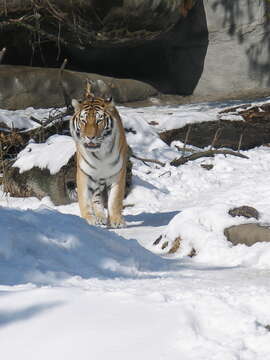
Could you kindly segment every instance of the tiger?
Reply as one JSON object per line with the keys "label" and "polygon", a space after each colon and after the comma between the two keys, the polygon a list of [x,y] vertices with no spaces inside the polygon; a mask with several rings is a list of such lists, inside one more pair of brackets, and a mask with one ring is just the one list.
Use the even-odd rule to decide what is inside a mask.
{"label": "tiger", "polygon": [[[120,115],[115,106],[112,96],[96,96],[91,90],[93,83],[87,79],[84,97],[82,103],[75,99],[72,100],[72,105],[74,109],[74,114],[70,120],[70,132],[75,142],[76,146],[77,169],[76,170],[77,192],[78,199],[81,216],[91,225],[103,225],[115,228],[120,228],[126,226],[122,213],[125,190],[128,147],[124,129]],[[101,80],[97,80],[100,87],[108,86]],[[107,207],[107,216],[105,209]]]}

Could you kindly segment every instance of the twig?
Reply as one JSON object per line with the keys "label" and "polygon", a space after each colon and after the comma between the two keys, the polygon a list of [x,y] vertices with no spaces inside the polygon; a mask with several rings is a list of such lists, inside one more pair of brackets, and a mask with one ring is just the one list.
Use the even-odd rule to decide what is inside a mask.
{"label": "twig", "polygon": [[42,121],[38,119],[33,116],[30,116],[30,120],[31,120],[37,123],[42,126],[43,126],[43,121]]}
{"label": "twig", "polygon": [[[32,32],[36,33],[36,32],[47,39],[56,43],[60,42],[65,45],[67,45],[67,41],[61,38],[59,40],[59,37],[49,33],[41,29],[37,31],[36,27],[30,24],[23,22],[22,19],[10,19],[12,20],[4,21],[0,22],[0,27],[15,27],[17,26],[25,28]],[[73,46],[78,47],[76,44]]]}
{"label": "twig", "polygon": [[[196,150],[192,148],[185,148],[185,152],[189,152],[193,153],[197,151],[198,150]],[[177,150],[183,152],[184,151],[184,147],[179,147],[178,145],[174,145]]]}
{"label": "twig", "polygon": [[168,174],[169,174],[170,177],[171,175],[171,171],[167,171],[158,176],[160,177],[164,176]]}
{"label": "twig", "polygon": [[61,45],[60,41],[61,35],[61,24],[59,21],[58,28],[58,37],[57,48],[58,50],[56,60],[59,61],[61,52]]}
{"label": "twig", "polygon": [[59,78],[58,80],[60,89],[61,89],[64,99],[65,105],[67,109],[67,111],[71,112],[73,109],[73,108],[70,95],[67,92],[65,88],[62,80],[63,74],[63,72],[65,68],[67,63],[67,59],[65,58],[59,70]]}
{"label": "twig", "polygon": [[186,149],[186,146],[188,139],[191,129],[191,123],[188,127],[187,132],[185,138],[183,150],[182,155],[182,157],[184,157]]}
{"label": "twig", "polygon": [[242,158],[249,159],[248,156],[235,152],[231,150],[206,150],[208,151],[204,151],[192,154],[192,155],[184,157],[181,157],[177,159],[172,160],[170,163],[171,166],[176,166],[182,165],[188,162],[188,161],[192,161],[198,159],[202,157],[212,157],[215,155],[220,154],[227,155],[231,155]]}
{"label": "twig", "polygon": [[214,137],[210,147],[210,149],[211,151],[214,146],[222,130],[220,127],[216,130],[216,131],[214,135]]}
{"label": "twig", "polygon": [[0,52],[0,65],[2,63],[4,56],[6,52],[6,48],[4,47]]}
{"label": "twig", "polygon": [[243,133],[241,133],[239,140],[238,148],[237,151],[239,152],[241,148],[243,136]]}
{"label": "twig", "polygon": [[146,162],[158,164],[159,165],[163,167],[167,164],[164,163],[159,161],[159,160],[144,158],[139,157],[136,155],[132,153],[131,156],[132,157],[143,162],[144,163],[148,163]]}

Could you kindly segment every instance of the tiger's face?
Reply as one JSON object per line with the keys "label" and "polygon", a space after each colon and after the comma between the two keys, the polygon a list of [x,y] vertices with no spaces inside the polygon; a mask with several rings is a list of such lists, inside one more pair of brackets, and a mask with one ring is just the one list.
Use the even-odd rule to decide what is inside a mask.
{"label": "tiger's face", "polygon": [[76,100],[72,100],[72,104],[75,110],[75,113],[72,119],[71,132],[76,142],[81,143],[87,150],[94,151],[99,149],[104,141],[111,135],[113,126],[113,121],[109,111],[112,104],[112,99],[105,100],[101,98],[92,97],[85,99],[81,104]]}

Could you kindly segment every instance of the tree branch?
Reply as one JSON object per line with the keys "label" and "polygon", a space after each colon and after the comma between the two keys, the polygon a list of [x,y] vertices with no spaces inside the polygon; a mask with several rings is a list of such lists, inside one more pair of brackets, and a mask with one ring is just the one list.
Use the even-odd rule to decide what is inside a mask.
{"label": "tree branch", "polygon": [[146,162],[158,164],[159,165],[163,167],[167,164],[164,163],[154,159],[144,158],[139,157],[133,153],[132,152],[131,157],[132,157],[143,162],[144,163],[148,163]]}
{"label": "tree branch", "polygon": [[6,50],[5,46],[0,52],[0,65],[2,63]]}
{"label": "tree branch", "polygon": [[198,159],[202,157],[212,157],[215,155],[220,154],[227,155],[231,155],[242,158],[249,159],[248,156],[247,156],[231,150],[208,150],[206,151],[198,152],[193,154],[189,156],[183,157],[176,159],[172,160],[170,163],[171,166],[175,166],[176,167],[184,164],[188,162],[188,161],[192,161]]}

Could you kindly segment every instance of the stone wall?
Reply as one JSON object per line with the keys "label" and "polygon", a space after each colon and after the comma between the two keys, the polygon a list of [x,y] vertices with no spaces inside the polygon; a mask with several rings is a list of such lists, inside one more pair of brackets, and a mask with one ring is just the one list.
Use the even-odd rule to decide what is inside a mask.
{"label": "stone wall", "polygon": [[[58,48],[51,43],[44,48],[43,55],[48,66],[59,66],[64,57],[68,57],[70,69],[105,76],[135,79],[149,84],[162,93],[189,96],[186,101],[200,101],[258,97],[268,95],[270,86],[270,42],[269,36],[270,0],[199,0],[195,2],[191,0],[176,0],[174,8],[171,3],[172,23],[178,19],[176,24],[168,31],[162,32],[152,40],[140,38],[132,42],[121,42],[121,34],[119,33],[118,44],[106,42],[106,46],[92,45],[80,47],[71,43],[61,48],[60,55]],[[16,45],[19,50],[9,49],[5,58],[7,63],[20,64],[30,63],[30,52],[22,47],[20,38],[16,35],[20,44]],[[135,101],[144,98],[135,94],[142,86],[134,87],[132,98],[126,96],[126,101]],[[33,61],[34,65],[42,65],[41,55],[37,49]],[[153,2],[155,11],[159,10],[158,1]],[[119,89],[122,99],[127,91]],[[0,35],[0,44],[6,45]],[[134,84],[129,84],[129,93]],[[129,0],[135,7],[136,1]],[[169,1],[159,0],[166,5]],[[117,12],[117,16],[121,16],[121,12]],[[147,20],[142,20],[141,25]],[[153,17],[152,23],[156,23]],[[154,92],[150,91],[151,97]],[[176,14],[178,10],[179,19]],[[59,55],[57,64],[57,54]]]}
{"label": "stone wall", "polygon": [[269,17],[270,13],[269,2],[262,0],[209,0],[204,2],[208,32],[209,32],[209,44],[204,63],[204,70],[198,84],[195,89],[194,94],[200,95],[203,94],[211,97],[215,96],[220,99],[225,96],[228,98],[269,94],[270,80],[270,39],[269,35],[270,28]]}

